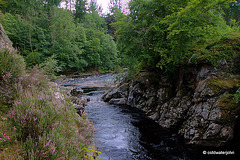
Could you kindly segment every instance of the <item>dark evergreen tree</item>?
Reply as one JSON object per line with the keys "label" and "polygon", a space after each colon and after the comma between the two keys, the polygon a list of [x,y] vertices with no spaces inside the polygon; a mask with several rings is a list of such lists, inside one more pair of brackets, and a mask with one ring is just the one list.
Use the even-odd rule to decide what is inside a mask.
{"label": "dark evergreen tree", "polygon": [[76,22],[80,22],[83,18],[86,13],[87,9],[86,8],[86,0],[76,0],[75,6],[75,10],[74,17]]}

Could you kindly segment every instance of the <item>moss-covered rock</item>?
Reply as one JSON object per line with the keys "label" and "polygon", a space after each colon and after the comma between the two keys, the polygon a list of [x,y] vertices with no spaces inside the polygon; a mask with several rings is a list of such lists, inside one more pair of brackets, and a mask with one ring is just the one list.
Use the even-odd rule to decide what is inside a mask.
{"label": "moss-covered rock", "polygon": [[234,75],[216,73],[216,75],[214,76],[210,76],[203,80],[200,80],[197,84],[194,95],[194,98],[201,98],[201,100],[207,97],[215,97],[220,95],[224,93],[229,90],[230,91],[236,91],[240,84],[240,76],[232,76]]}
{"label": "moss-covered rock", "polygon": [[218,118],[219,123],[226,125],[234,125],[235,120],[239,113],[240,109],[240,104],[235,102],[234,95],[232,94],[226,94],[219,98],[216,103],[219,108],[220,108],[220,112],[219,114],[221,115],[219,119]]}
{"label": "moss-covered rock", "polygon": [[233,77],[223,78],[215,78],[213,77],[207,80],[207,83],[211,88],[213,90],[217,89],[215,88],[220,88],[225,90],[230,89],[238,88],[240,84],[240,76],[231,76]]}

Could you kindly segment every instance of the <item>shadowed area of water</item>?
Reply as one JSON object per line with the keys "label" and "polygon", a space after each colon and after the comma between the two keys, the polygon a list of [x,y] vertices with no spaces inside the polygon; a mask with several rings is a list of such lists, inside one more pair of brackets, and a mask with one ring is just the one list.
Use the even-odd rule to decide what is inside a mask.
{"label": "shadowed area of water", "polygon": [[[215,155],[204,155],[203,150],[217,150],[216,148],[206,147],[202,147],[186,146],[181,138],[176,133],[176,132],[161,128],[157,123],[147,118],[145,114],[141,110],[127,106],[104,103],[101,99],[102,94],[107,90],[109,85],[114,81],[114,75],[110,74],[106,75],[88,77],[79,77],[74,79],[70,79],[67,84],[78,84],[84,91],[83,97],[84,96],[90,97],[90,102],[88,102],[85,111],[87,112],[89,119],[92,119],[97,130],[95,136],[95,142],[98,149],[103,153],[98,156],[103,160],[172,160],[205,159],[229,159],[227,158],[235,159],[232,157],[223,155],[219,156]],[[218,148],[220,151],[222,148]]]}

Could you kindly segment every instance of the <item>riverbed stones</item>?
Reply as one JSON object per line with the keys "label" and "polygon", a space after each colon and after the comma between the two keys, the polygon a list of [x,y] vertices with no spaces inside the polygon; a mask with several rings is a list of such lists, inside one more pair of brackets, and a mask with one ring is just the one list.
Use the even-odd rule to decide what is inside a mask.
{"label": "riverbed stones", "polygon": [[76,97],[80,97],[78,98],[82,97],[83,91],[82,89],[78,87],[74,87],[73,90],[72,88],[70,92],[71,96]]}
{"label": "riverbed stones", "polygon": [[73,106],[76,110],[79,115],[83,115],[82,114],[84,111],[84,106],[81,105],[73,104]]}
{"label": "riverbed stones", "polygon": [[239,118],[240,108],[240,104],[235,102],[233,93],[234,94],[238,88],[237,84],[240,84],[240,76],[236,75],[232,75],[216,68],[208,64],[200,64],[203,66],[187,66],[187,72],[182,72],[175,81],[165,77],[158,77],[158,86],[155,79],[155,83],[149,79],[154,79],[153,75],[148,73],[140,73],[135,80],[127,82],[122,82],[121,85],[104,94],[103,99],[104,101],[115,104],[124,104],[139,108],[147,113],[148,117],[159,123],[160,126],[172,129],[177,129],[179,134],[183,136],[188,144],[195,144],[207,146],[223,146],[233,138],[234,126]]}
{"label": "riverbed stones", "polygon": [[50,85],[52,89],[53,87],[55,97],[56,99],[60,99],[61,101],[65,101],[65,97],[64,95],[71,97],[71,101],[73,104],[73,106],[76,110],[79,115],[80,115],[84,112],[84,108],[86,105],[86,103],[90,101],[90,98],[86,97],[82,97],[83,91],[81,88],[73,86],[63,86],[53,82],[50,82]]}
{"label": "riverbed stones", "polygon": [[59,85],[59,87],[61,91],[62,92],[68,96],[71,96],[71,89],[72,91],[73,87],[67,87]]}
{"label": "riverbed stones", "polygon": [[71,102],[78,105],[85,106],[86,103],[89,102],[89,99],[84,97],[71,97]]}

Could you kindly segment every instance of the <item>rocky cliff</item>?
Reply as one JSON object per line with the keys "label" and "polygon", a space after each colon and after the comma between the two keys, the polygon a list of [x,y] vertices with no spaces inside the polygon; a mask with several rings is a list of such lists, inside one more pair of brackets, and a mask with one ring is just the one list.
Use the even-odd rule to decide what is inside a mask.
{"label": "rocky cliff", "polygon": [[178,74],[175,79],[172,77],[166,77],[147,72],[141,72],[133,81],[124,81],[117,87],[104,94],[103,99],[106,102],[117,104],[124,104],[139,108],[146,112],[150,118],[158,122],[160,126],[171,129],[175,129],[181,135],[186,139],[188,144],[195,144],[207,146],[223,146],[233,138],[234,134],[234,128],[239,119],[240,104],[235,102],[234,95],[240,83],[240,76],[225,72],[227,68],[225,64],[225,69],[218,69],[212,65],[205,63],[195,65],[191,63],[181,68],[176,73]]}
{"label": "rocky cliff", "polygon": [[13,46],[12,48],[12,43],[6,34],[1,23],[0,24],[0,49],[5,48],[9,49],[10,50],[14,50]]}

